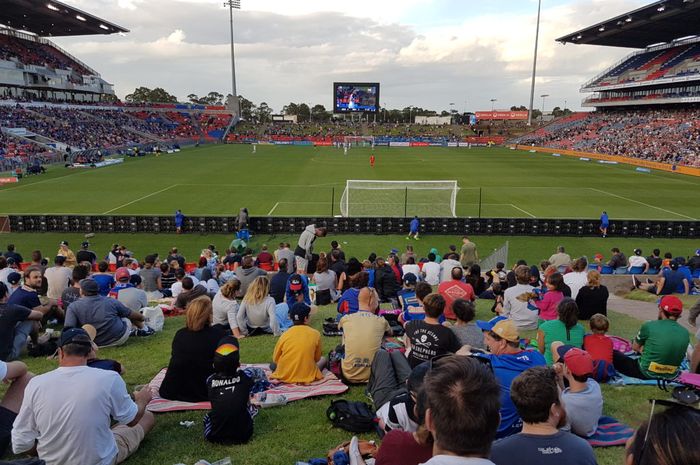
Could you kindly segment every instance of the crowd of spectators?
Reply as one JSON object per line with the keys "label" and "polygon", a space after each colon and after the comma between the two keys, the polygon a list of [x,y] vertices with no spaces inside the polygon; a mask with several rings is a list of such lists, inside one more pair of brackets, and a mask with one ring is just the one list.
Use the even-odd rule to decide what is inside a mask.
{"label": "crowd of spectators", "polygon": [[576,114],[527,135],[514,139],[516,143],[621,156],[686,166],[700,166],[700,109],[689,108],[674,110],[602,111],[586,114]]}
{"label": "crowd of spectators", "polygon": [[94,74],[78,63],[57,49],[49,45],[17,37],[13,37],[6,34],[0,34],[0,60],[6,60],[17,59],[19,63],[27,65],[33,65],[44,66],[55,69],[70,69],[81,75],[87,75]]}

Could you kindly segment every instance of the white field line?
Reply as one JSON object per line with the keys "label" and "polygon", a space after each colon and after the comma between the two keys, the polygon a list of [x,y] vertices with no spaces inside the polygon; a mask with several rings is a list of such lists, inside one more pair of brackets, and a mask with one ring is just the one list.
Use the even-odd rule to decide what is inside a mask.
{"label": "white field line", "polygon": [[536,216],[525,210],[513,204],[509,204],[509,205],[518,210],[526,214],[532,218],[536,218]]}
{"label": "white field line", "polygon": [[158,191],[151,193],[129,202],[109,210],[102,213],[103,215],[108,214],[115,211],[120,209],[138,202],[145,199],[166,191],[175,187],[179,184],[174,184]]}
{"label": "white field line", "polygon": [[280,202],[277,202],[268,213],[267,216],[270,216],[278,206]]}
{"label": "white field line", "polygon": [[596,192],[615,197],[631,202],[635,203],[652,208],[672,214],[678,216],[692,220],[697,220],[695,218],[685,215],[669,210],[639,201],[622,196],[605,191],[594,188],[587,188]]}
{"label": "white field line", "polygon": [[18,186],[15,186],[7,188],[0,189],[0,193],[10,191],[41,184],[60,180],[67,177],[71,177],[78,176],[82,174],[86,174],[91,172],[91,170],[85,170],[83,171],[70,173],[65,175],[28,184],[22,184]]}

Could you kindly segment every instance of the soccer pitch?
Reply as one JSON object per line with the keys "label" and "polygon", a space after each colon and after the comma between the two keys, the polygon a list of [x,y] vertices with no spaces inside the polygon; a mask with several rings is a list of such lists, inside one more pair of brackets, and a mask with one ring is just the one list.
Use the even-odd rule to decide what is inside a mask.
{"label": "soccer pitch", "polygon": [[[240,207],[247,207],[252,216],[338,216],[341,196],[347,179],[388,180],[457,180],[459,187],[456,210],[458,216],[545,218],[597,218],[604,209],[613,220],[632,219],[694,220],[700,217],[700,179],[664,172],[641,173],[626,165],[606,165],[569,158],[497,148],[351,148],[348,155],[333,147],[258,146],[254,155],[250,145],[216,145],[186,149],[179,153],[126,159],[124,164],[98,169],[74,170],[50,166],[48,174],[24,179],[0,188],[1,214],[40,214],[169,215],[179,208],[188,216],[211,215],[236,215]],[[404,216],[402,199],[397,200],[396,216]],[[370,168],[369,157],[372,152],[377,157],[375,166]]]}

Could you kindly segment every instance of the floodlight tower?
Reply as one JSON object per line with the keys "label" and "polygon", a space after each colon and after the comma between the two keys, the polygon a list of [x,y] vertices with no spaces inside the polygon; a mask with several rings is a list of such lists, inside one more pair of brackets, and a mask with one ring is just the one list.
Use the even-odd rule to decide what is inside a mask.
{"label": "floodlight tower", "polygon": [[533,63],[530,101],[528,116],[528,121],[527,125],[530,126],[532,123],[532,117],[534,101],[536,70],[537,60],[538,44],[540,24],[541,6],[541,0],[538,0],[538,7],[536,28],[536,32]]}
{"label": "floodlight tower", "polygon": [[224,4],[225,8],[228,5],[230,14],[230,29],[231,51],[231,63],[232,91],[232,95],[236,100],[237,96],[236,80],[235,67],[235,61],[234,38],[234,19],[233,10],[236,9],[240,10],[241,6],[241,0],[227,0]]}

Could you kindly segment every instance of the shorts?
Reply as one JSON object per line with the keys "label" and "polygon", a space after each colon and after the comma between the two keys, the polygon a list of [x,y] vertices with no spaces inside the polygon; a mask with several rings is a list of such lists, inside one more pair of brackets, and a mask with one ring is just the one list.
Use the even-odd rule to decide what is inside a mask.
{"label": "shorts", "polygon": [[112,433],[115,439],[117,445],[118,451],[117,457],[115,459],[114,464],[118,464],[123,462],[135,452],[145,437],[145,433],[141,425],[137,424],[136,426],[132,427],[124,425],[118,425],[112,429]]}
{"label": "shorts", "polygon": [[308,261],[305,257],[295,256],[295,258],[297,273],[304,274],[305,274],[308,266]]}
{"label": "shorts", "polygon": [[13,424],[17,414],[8,409],[4,407],[0,407],[0,457],[4,456],[11,443],[11,433]]}

